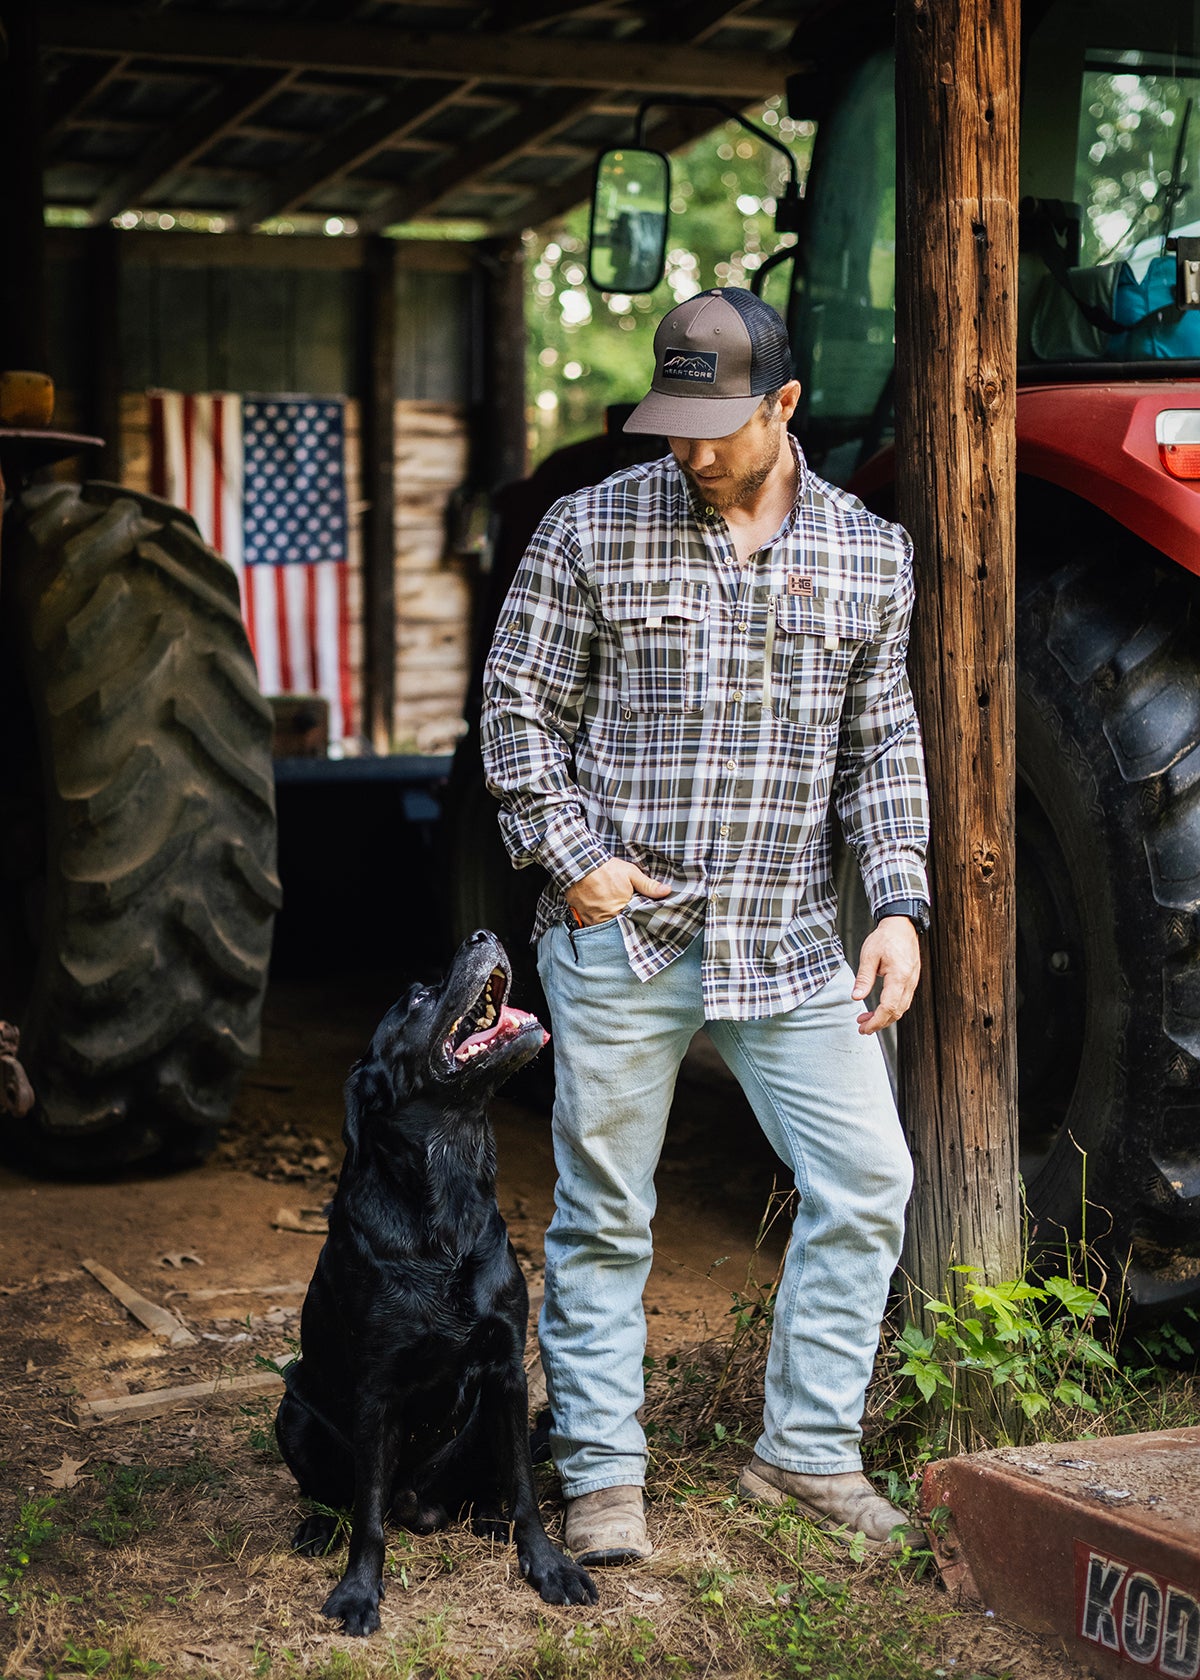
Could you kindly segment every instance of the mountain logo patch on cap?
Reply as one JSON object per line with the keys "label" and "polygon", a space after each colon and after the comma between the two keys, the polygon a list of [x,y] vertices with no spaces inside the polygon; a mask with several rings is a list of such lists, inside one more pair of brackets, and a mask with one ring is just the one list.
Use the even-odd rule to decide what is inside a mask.
{"label": "mountain logo patch on cap", "polygon": [[662,360],[661,375],[662,379],[674,379],[693,384],[715,384],[717,376],[718,353],[667,348]]}

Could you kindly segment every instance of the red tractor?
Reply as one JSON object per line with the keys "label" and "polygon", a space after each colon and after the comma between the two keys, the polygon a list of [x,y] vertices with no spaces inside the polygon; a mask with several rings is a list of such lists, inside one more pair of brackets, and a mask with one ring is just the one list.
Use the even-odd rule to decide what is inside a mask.
{"label": "red tractor", "polygon": [[[1200,323],[1199,121],[1191,117],[1200,86],[1200,9],[1190,0],[1131,9],[1123,0],[1026,0],[1024,41],[1018,431],[1018,1045],[1022,1164],[1031,1215],[1042,1232],[1076,1232],[1089,1203],[1088,1231],[1124,1273],[1134,1312],[1156,1315],[1200,1300]],[[894,509],[892,430],[895,238],[895,82],[886,7],[862,7],[851,42],[835,8],[807,42],[816,70],[789,90],[792,116],[816,119],[816,140],[801,216],[786,204],[797,242],[777,254],[779,276],[790,272],[785,308],[805,396],[794,426],[813,468],[887,514]],[[661,276],[669,197],[662,171],[634,149],[601,162],[593,227],[592,279],[610,291],[650,290]],[[493,596],[497,607],[522,540],[553,495],[600,477],[617,463],[620,433],[555,457],[507,495]],[[463,910],[517,940],[526,907],[500,849],[481,846],[475,826]],[[867,910],[848,854],[841,870],[843,940],[857,950]]]}

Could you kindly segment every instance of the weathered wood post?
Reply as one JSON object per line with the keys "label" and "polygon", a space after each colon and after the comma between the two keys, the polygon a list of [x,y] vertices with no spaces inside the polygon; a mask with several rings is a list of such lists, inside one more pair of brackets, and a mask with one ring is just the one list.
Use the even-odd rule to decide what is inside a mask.
{"label": "weathered wood post", "polygon": [[1014,682],[1016,239],[1019,84],[1019,0],[898,0],[897,19],[899,200],[897,274],[897,420],[899,515],[914,539],[918,596],[910,664],[928,752],[932,808],[931,881],[935,912],[921,989],[902,1031],[903,1105],[917,1172],[903,1265],[918,1294],[942,1294],[951,1264],[977,1265],[990,1283],[1015,1276],[1020,1266],[1015,1043]]}
{"label": "weathered wood post", "polygon": [[396,372],[395,322],[396,302],[396,245],[384,237],[373,237],[366,242],[363,273],[364,291],[360,371],[363,483],[366,506],[363,523],[364,687],[364,733],[375,752],[389,752],[394,728],[396,688],[396,588],[395,584]]}

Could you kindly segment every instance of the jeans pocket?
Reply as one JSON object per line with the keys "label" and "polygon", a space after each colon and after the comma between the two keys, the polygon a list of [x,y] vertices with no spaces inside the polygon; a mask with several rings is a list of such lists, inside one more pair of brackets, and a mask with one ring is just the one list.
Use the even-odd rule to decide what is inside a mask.
{"label": "jeans pocket", "polygon": [[600,967],[617,959],[624,967],[627,963],[621,926],[621,913],[615,916],[583,927],[567,926],[575,965],[585,968]]}

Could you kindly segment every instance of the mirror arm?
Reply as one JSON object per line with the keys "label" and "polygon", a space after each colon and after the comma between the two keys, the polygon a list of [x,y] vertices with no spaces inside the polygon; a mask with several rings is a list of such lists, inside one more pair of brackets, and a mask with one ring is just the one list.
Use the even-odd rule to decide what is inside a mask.
{"label": "mirror arm", "polygon": [[665,94],[644,99],[637,108],[635,146],[643,148],[646,112],[653,107],[709,108],[719,112],[779,152],[788,160],[789,175],[784,203],[799,199],[799,181],[795,158],[790,150],[778,137],[746,118],[734,107],[718,99],[702,95]]}

